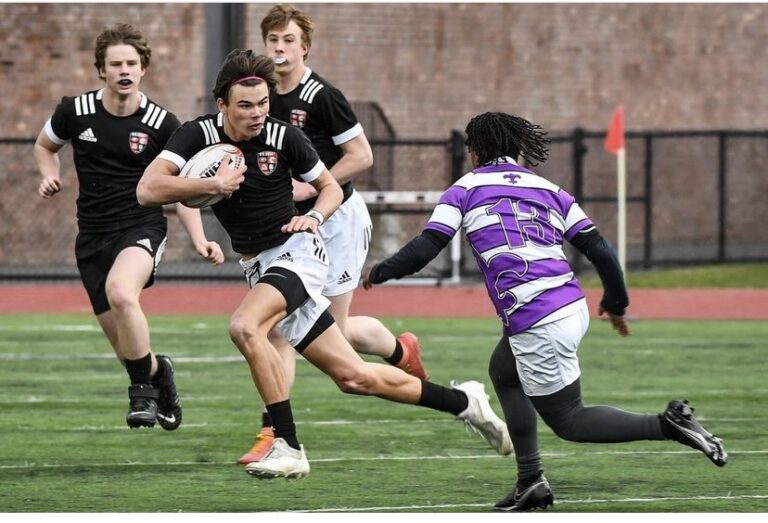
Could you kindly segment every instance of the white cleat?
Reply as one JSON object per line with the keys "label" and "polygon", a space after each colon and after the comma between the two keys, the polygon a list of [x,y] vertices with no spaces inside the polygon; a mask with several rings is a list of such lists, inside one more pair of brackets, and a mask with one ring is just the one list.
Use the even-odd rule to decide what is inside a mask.
{"label": "white cleat", "polygon": [[245,466],[247,473],[259,479],[272,479],[276,478],[299,479],[307,477],[310,471],[310,466],[305,453],[303,444],[300,450],[295,449],[288,445],[283,438],[275,438],[272,448],[268,454],[260,461],[250,463]]}
{"label": "white cleat", "polygon": [[510,455],[513,451],[513,445],[506,424],[495,413],[489,403],[489,397],[485,392],[484,384],[473,380],[460,383],[456,381],[450,381],[451,388],[463,391],[469,400],[468,407],[457,416],[476,432],[480,433],[500,455]]}

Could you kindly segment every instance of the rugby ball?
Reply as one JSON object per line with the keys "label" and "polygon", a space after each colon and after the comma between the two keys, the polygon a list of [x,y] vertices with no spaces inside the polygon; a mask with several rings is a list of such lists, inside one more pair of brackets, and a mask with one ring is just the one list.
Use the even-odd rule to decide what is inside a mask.
{"label": "rugby ball", "polygon": [[[219,143],[205,148],[197,153],[185,164],[180,173],[180,176],[186,178],[206,178],[214,176],[221,163],[223,158],[226,153],[233,155],[230,161],[230,166],[236,167],[245,160],[242,151],[234,145]],[[216,203],[223,199],[225,195],[203,195],[180,202],[185,206],[193,208],[202,208],[207,207]]]}

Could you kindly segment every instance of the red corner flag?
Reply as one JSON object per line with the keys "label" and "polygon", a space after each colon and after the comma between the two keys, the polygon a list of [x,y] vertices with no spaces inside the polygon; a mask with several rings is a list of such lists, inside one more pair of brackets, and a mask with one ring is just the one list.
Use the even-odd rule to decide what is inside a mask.
{"label": "red corner flag", "polygon": [[624,109],[622,105],[618,105],[613,111],[610,126],[607,133],[604,146],[607,151],[613,154],[617,154],[619,150],[625,147],[624,134]]}

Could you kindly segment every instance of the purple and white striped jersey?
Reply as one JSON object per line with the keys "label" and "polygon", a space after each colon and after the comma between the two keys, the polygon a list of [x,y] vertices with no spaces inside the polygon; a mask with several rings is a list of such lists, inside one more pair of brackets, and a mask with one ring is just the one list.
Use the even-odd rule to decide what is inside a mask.
{"label": "purple and white striped jersey", "polygon": [[571,239],[582,230],[594,227],[573,196],[549,181],[518,165],[509,157],[498,159],[498,164],[486,165],[466,174],[442,195],[425,228],[443,233],[452,237],[463,227],[485,281],[489,295],[503,324],[507,336],[571,315],[584,295],[563,250],[564,239]]}

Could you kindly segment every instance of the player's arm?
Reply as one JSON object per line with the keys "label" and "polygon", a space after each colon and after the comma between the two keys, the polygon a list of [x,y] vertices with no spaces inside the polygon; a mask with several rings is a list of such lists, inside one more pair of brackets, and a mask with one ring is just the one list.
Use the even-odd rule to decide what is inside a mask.
{"label": "player's arm", "polygon": [[330,169],[331,173],[340,185],[352,180],[364,171],[373,165],[373,155],[371,147],[364,132],[354,138],[340,145],[343,155],[335,165]]}
{"label": "player's arm", "polygon": [[417,272],[421,270],[443,250],[450,243],[451,237],[441,232],[426,228],[422,233],[411,240],[396,253],[385,260],[366,267],[363,274],[363,285],[365,289],[370,289],[373,285],[385,282],[391,279],[398,279]]}
{"label": "player's arm", "polygon": [[604,294],[598,309],[600,315],[607,314],[614,328],[620,335],[625,336],[629,334],[628,326],[624,317],[629,301],[623,274],[614,250],[594,226],[578,233],[571,239],[571,243],[593,264],[601,280],[604,290]]}
{"label": "player's arm", "polygon": [[44,128],[39,134],[33,148],[33,154],[42,179],[38,187],[38,192],[42,198],[48,199],[61,190],[60,167],[60,160],[57,152],[64,146],[52,141],[48,136]]}
{"label": "player's arm", "polygon": [[[338,161],[330,170],[330,172],[340,185],[352,180],[364,171],[373,165],[373,156],[371,147],[364,133],[361,133],[356,137],[340,145],[344,155]],[[303,201],[317,196],[317,192],[312,185],[294,179],[294,201]]]}
{"label": "player's arm", "polygon": [[[282,227],[282,232],[291,233],[305,231],[317,232],[317,227],[330,217],[333,212],[338,208],[343,199],[343,193],[338,183],[326,168],[322,167],[321,174],[309,182],[318,193],[318,197],[313,208],[305,215],[294,216],[290,222]],[[318,162],[318,166],[322,166],[322,162]]]}
{"label": "player's arm", "polygon": [[[164,150],[145,170],[137,186],[137,199],[142,206],[157,206],[177,202],[204,195],[218,195],[222,194],[228,197],[239,188],[240,184],[244,181],[245,163],[240,161],[239,166],[230,166],[230,153],[225,154],[215,176],[193,179],[179,177],[180,167],[173,161],[162,156],[167,154]],[[180,164],[184,160],[179,158]]]}
{"label": "player's arm", "polygon": [[215,265],[223,263],[225,257],[221,248],[217,242],[207,240],[201,220],[200,210],[187,207],[180,203],[176,203],[175,206],[176,213],[180,221],[187,232],[198,254]]}

